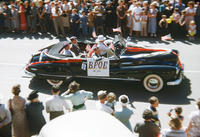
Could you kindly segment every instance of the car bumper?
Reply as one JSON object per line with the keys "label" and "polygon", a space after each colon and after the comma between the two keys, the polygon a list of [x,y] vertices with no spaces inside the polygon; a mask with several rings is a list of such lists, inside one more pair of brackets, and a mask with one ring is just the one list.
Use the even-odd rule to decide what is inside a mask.
{"label": "car bumper", "polygon": [[179,78],[177,80],[173,81],[167,82],[167,85],[172,86],[178,85],[182,82],[183,76],[183,74],[181,73]]}
{"label": "car bumper", "polygon": [[33,73],[26,70],[25,71],[26,76],[30,77],[34,77],[37,76]]}

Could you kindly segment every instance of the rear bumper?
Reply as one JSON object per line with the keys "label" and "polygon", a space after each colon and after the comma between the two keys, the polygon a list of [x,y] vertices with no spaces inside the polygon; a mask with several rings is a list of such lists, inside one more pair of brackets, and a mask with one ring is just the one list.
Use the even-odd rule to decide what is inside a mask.
{"label": "rear bumper", "polygon": [[28,71],[25,69],[25,72],[26,76],[31,77],[35,77],[37,75],[33,73]]}
{"label": "rear bumper", "polygon": [[181,73],[179,78],[174,81],[171,81],[167,82],[167,85],[172,86],[178,85],[182,82],[183,76],[183,74]]}

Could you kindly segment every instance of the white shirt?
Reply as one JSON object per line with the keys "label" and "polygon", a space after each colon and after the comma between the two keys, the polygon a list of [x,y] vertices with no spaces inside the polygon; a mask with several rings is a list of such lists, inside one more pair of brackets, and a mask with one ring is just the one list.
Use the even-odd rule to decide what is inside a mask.
{"label": "white shirt", "polygon": [[133,11],[135,7],[133,4],[131,4],[128,10],[131,10],[132,12],[133,15]]}
{"label": "white shirt", "polygon": [[110,107],[106,105],[101,103],[100,101],[96,101],[96,109],[102,111],[104,111],[110,114],[114,113],[113,112],[113,111]]}
{"label": "white shirt", "polygon": [[62,8],[65,12],[66,11],[70,10],[70,6],[67,4],[69,3],[65,4],[62,4]]}
{"label": "white shirt", "polygon": [[111,50],[110,49],[110,48],[106,46],[106,45],[101,42],[98,42],[97,46],[100,50],[100,55],[104,55]]}
{"label": "white shirt", "polygon": [[65,100],[63,100],[60,96],[56,95],[53,95],[53,96],[48,99],[47,98],[46,105],[46,112],[49,113],[53,111],[63,111],[63,108],[67,109],[66,110],[70,108],[70,107]]}
{"label": "white shirt", "polygon": [[45,4],[45,9],[46,11],[45,12],[49,14],[51,13],[51,5],[49,4]]}
{"label": "white shirt", "polygon": [[62,15],[62,11],[59,7],[58,9],[59,11],[59,15],[56,14],[56,8],[54,6],[51,10],[52,16],[56,17]]}
{"label": "white shirt", "polygon": [[184,10],[186,10],[186,13],[196,13],[196,9],[194,8],[190,9],[192,8],[188,7]]}
{"label": "white shirt", "polygon": [[92,98],[93,97],[93,93],[91,92],[86,91],[82,90],[80,90],[74,93],[70,93],[69,95],[66,95],[64,92],[61,96],[65,99],[69,99],[71,101],[73,105],[77,106],[82,104],[85,103],[85,99],[88,98]]}
{"label": "white shirt", "polygon": [[142,11],[142,8],[140,7],[135,7],[133,10],[133,14],[135,18],[135,20],[139,20],[141,15],[140,15]]}

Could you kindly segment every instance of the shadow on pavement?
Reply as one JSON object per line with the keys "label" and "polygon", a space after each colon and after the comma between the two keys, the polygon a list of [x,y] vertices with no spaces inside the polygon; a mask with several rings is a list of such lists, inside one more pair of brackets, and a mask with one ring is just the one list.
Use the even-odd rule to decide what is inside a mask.
{"label": "shadow on pavement", "polygon": [[[185,77],[181,85],[177,86],[169,87],[165,87],[161,92],[157,93],[151,93],[147,91],[144,90],[141,83],[140,82],[128,81],[117,80],[87,79],[73,79],[76,81],[81,84],[81,89],[87,90],[88,91],[92,91],[94,94],[94,99],[98,99],[96,95],[99,90],[107,90],[107,92],[114,92],[117,96],[118,97],[123,94],[125,94],[129,96],[131,102],[135,101],[140,102],[148,102],[148,98],[152,96],[155,96],[159,98],[160,103],[165,104],[178,104],[176,105],[185,104],[190,104],[191,99],[187,98],[192,93],[190,84],[191,86],[190,80],[186,77]],[[51,91],[51,86],[43,79],[33,78],[30,82],[29,88],[33,90],[36,90],[42,93],[47,94],[51,94],[50,89]],[[61,86],[61,92],[63,92],[67,90],[68,85],[70,81],[66,82],[64,82]]]}

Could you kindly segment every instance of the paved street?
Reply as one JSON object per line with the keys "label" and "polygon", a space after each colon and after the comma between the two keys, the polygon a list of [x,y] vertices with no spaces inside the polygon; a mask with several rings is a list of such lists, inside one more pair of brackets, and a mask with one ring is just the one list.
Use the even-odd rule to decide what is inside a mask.
{"label": "paved street", "polygon": [[[149,93],[144,90],[138,83],[134,83],[130,81],[122,81],[94,80],[90,80],[76,79],[81,84],[81,88],[89,91],[93,91],[96,99],[96,94],[98,90],[103,89],[115,92],[118,96],[122,94],[127,94],[130,98],[136,108],[135,113],[132,119],[134,125],[138,121],[142,120],[141,115],[144,108],[148,107],[148,98],[153,95],[157,96],[160,100],[159,113],[160,118],[162,122],[162,127],[168,127],[167,124],[169,119],[166,113],[172,108],[176,106],[183,106],[183,114],[185,118],[183,125],[186,126],[188,122],[188,116],[190,112],[196,109],[194,100],[200,97],[199,91],[200,87],[199,81],[200,77],[200,65],[199,61],[200,57],[200,40],[192,42],[186,40],[174,41],[162,42],[158,40],[150,39],[143,39],[142,38],[135,40],[134,38],[133,41],[137,44],[146,45],[150,45],[167,48],[171,48],[178,49],[180,53],[180,60],[184,63],[185,71],[185,78],[181,86],[171,87],[165,88],[162,92],[155,94]],[[50,36],[34,36],[36,37],[28,36],[16,36],[14,35],[10,37],[0,35],[0,75],[0,79],[1,93],[4,97],[4,103],[12,96],[11,91],[12,86],[17,83],[21,84],[22,90],[21,96],[26,97],[32,90],[36,90],[40,91],[40,100],[44,102],[50,92],[50,87],[44,80],[38,79],[31,79],[24,76],[24,68],[31,56],[31,54],[42,48],[60,41],[60,40]],[[87,105],[90,109],[94,109],[94,102],[88,100]],[[63,92],[67,87],[67,83],[61,87]],[[46,113],[44,112],[46,118],[48,118]]]}

